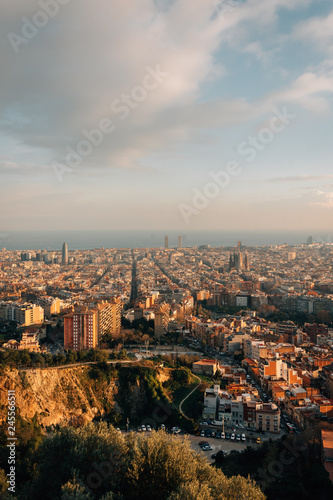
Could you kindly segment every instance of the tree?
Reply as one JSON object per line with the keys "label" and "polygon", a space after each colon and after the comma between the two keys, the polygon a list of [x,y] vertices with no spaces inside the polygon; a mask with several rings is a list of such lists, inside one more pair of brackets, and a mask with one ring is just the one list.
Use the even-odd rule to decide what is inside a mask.
{"label": "tree", "polygon": [[173,371],[172,375],[174,380],[182,384],[187,385],[190,383],[191,379],[191,371],[187,368],[181,368]]}
{"label": "tree", "polygon": [[215,457],[215,461],[217,464],[221,464],[223,462],[224,458],[224,454],[222,450],[218,451]]}
{"label": "tree", "polygon": [[[149,437],[132,433],[122,435],[104,422],[97,425],[90,424],[78,429],[62,428],[51,438],[45,438],[36,457],[37,476],[34,480],[29,498],[48,500],[59,498],[63,500],[89,500],[89,493],[92,499],[109,500],[184,500],[223,500],[245,499],[254,500],[264,500],[264,495],[251,481],[239,476],[228,478],[219,470],[212,468],[203,457],[192,450],[188,439],[171,438],[162,431],[152,433]],[[91,488],[92,473],[95,479],[95,487]]]}
{"label": "tree", "polygon": [[61,500],[90,500],[92,499],[91,495],[87,492],[85,488],[79,484],[74,476],[73,480],[69,481],[64,485],[61,488]]}
{"label": "tree", "polygon": [[128,359],[127,353],[125,349],[121,349],[118,355],[118,359],[120,359],[121,361],[121,359],[125,360]]}
{"label": "tree", "polygon": [[30,365],[31,363],[31,358],[29,352],[25,351],[24,350],[21,354],[21,360],[20,360],[23,365]]}
{"label": "tree", "polygon": [[13,499],[13,495],[10,493],[8,493],[8,486],[6,472],[2,469],[0,469],[0,498],[4,500],[8,500]]}

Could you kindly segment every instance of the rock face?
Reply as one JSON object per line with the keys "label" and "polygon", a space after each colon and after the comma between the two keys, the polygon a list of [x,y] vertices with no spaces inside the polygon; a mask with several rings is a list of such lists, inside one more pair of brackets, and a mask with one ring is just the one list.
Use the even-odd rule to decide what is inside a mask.
{"label": "rock face", "polygon": [[[145,406],[147,401],[145,386],[142,380],[137,380],[125,388],[120,386],[118,380],[95,380],[88,376],[90,367],[85,366],[68,367],[41,369],[33,369],[25,371],[12,370],[6,369],[0,376],[0,422],[6,418],[7,392],[10,388],[15,390],[16,404],[22,417],[30,419],[36,415],[39,423],[45,426],[64,424],[81,425],[92,420],[95,416],[100,416],[113,411],[125,414],[135,418]],[[159,369],[155,375],[159,383],[169,379],[171,372],[167,369]]]}
{"label": "rock face", "polygon": [[116,381],[109,382],[103,381],[98,383],[90,379],[87,375],[89,367],[76,367],[74,368],[54,368],[29,370],[25,372],[16,370],[7,370],[0,378],[0,402],[2,409],[0,416],[1,421],[5,418],[4,405],[6,405],[8,389],[15,389],[16,404],[23,418],[32,418],[36,413],[39,422],[45,426],[63,423],[84,423],[92,420],[95,416],[104,414],[106,404],[109,409],[115,406],[114,396],[117,391]]}

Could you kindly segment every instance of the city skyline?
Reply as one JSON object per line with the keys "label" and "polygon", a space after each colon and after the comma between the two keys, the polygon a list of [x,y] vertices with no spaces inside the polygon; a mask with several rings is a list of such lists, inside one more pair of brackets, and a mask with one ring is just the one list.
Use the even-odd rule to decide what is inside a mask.
{"label": "city skyline", "polygon": [[169,0],[101,1],[98,6],[86,1],[61,3],[54,0],[55,9],[51,12],[47,1],[3,1],[0,24],[3,34],[1,41],[2,85],[0,125],[0,167],[2,179],[0,191],[0,232],[25,230],[146,229],[168,231],[172,228],[180,234],[187,230],[303,231],[308,236],[314,231],[329,231],[333,200],[333,175],[329,161],[331,149],[333,74],[333,8],[328,0],[245,0],[235,1]]}

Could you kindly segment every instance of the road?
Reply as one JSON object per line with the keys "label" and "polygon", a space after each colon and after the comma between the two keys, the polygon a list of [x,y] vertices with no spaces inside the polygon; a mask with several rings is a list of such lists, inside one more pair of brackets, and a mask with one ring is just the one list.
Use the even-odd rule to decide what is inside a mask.
{"label": "road", "polygon": [[[22,370],[27,371],[31,370],[35,371],[38,369],[44,369],[42,370],[51,369],[59,369],[57,370],[71,368],[75,367],[88,365],[95,364],[98,362],[96,361],[92,361],[90,362],[82,362],[64,365],[58,366],[43,366],[43,365],[31,367],[17,367],[18,370]],[[116,360],[114,361],[107,361],[107,364],[113,364],[122,363],[120,364],[136,363],[139,361],[137,360]]]}
{"label": "road", "polygon": [[182,410],[182,406],[184,402],[185,402],[187,398],[189,398],[194,391],[197,390],[200,385],[202,381],[199,377],[193,374],[192,374],[194,378],[196,378],[199,382],[197,386],[180,402],[179,406],[179,410],[182,415],[188,420],[190,420],[190,418],[186,416],[186,415]]}

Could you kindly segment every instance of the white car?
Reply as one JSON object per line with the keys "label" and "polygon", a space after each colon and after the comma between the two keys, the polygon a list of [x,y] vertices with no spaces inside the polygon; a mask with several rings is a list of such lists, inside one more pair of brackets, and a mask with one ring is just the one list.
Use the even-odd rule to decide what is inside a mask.
{"label": "white car", "polygon": [[241,440],[244,441],[246,441],[246,437],[244,433],[241,435]]}
{"label": "white car", "polygon": [[205,451],[212,451],[214,448],[214,446],[210,445],[204,445],[206,446],[202,446],[202,450]]}
{"label": "white car", "polygon": [[236,434],[232,433],[231,438],[231,440],[235,440],[235,435]]}
{"label": "white car", "polygon": [[221,434],[221,439],[225,439],[225,434],[223,431]]}
{"label": "white car", "polygon": [[142,432],[145,432],[147,430],[145,425],[143,425],[141,426]]}
{"label": "white car", "polygon": [[147,425],[146,428],[148,432],[152,432],[152,429],[150,425]]}

